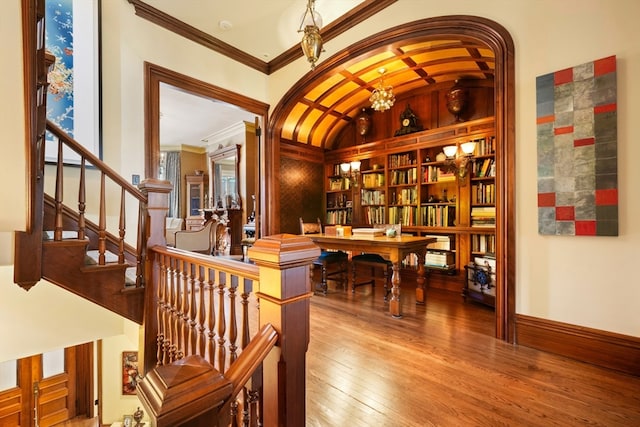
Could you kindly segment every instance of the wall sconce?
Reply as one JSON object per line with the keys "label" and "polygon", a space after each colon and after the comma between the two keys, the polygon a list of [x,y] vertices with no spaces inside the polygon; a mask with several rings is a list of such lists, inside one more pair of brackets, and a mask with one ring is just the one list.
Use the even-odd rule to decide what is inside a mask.
{"label": "wall sconce", "polygon": [[301,47],[308,61],[311,65],[311,69],[315,70],[315,65],[318,60],[320,55],[323,51],[323,41],[320,33],[320,29],[322,25],[322,19],[319,13],[315,11],[315,0],[308,0],[306,9],[301,21],[300,27],[298,32],[305,32],[301,41]]}
{"label": "wall sconce", "polygon": [[446,170],[450,172],[455,172],[458,178],[462,180],[466,177],[468,170],[469,162],[472,158],[476,146],[476,142],[467,142],[460,144],[461,154],[458,153],[458,146],[456,145],[447,146],[443,147],[443,151],[446,157],[445,166]]}
{"label": "wall sconce", "polygon": [[340,164],[340,168],[342,173],[342,176],[350,181],[352,187],[358,187],[358,179],[360,171],[361,161],[353,161],[349,163],[344,163]]}

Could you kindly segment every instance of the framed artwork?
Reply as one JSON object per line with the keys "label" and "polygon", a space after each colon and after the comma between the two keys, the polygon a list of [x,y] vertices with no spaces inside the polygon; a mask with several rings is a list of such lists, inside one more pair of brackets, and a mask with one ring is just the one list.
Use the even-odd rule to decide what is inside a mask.
{"label": "framed artwork", "polygon": [[537,106],[538,232],[542,235],[588,236],[618,236],[617,111],[617,83],[616,56],[611,56],[536,77]]}
{"label": "framed artwork", "polygon": [[124,351],[122,354],[122,395],[136,395],[136,387],[139,375],[138,366],[138,351]]}
{"label": "framed artwork", "polygon": [[[102,158],[100,119],[101,114],[100,87],[100,13],[101,0],[45,0],[45,48],[57,58],[48,76],[49,83],[47,97],[47,119],[54,123],[97,157]],[[46,139],[45,160],[51,162],[57,160],[57,146],[52,135],[47,133]],[[80,156],[66,147],[63,154],[65,164],[79,164]]]}

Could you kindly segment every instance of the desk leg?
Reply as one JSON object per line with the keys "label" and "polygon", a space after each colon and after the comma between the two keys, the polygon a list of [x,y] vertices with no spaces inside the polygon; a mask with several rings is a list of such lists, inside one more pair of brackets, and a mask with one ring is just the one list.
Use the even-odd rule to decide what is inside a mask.
{"label": "desk leg", "polygon": [[392,267],[393,272],[391,280],[392,284],[391,295],[391,299],[389,305],[389,309],[392,317],[397,318],[402,318],[400,302],[400,279],[399,262],[393,262]]}
{"label": "desk leg", "polygon": [[426,272],[425,263],[426,251],[421,251],[416,253],[418,260],[418,267],[417,276],[416,283],[417,281],[416,292],[416,304],[422,305],[426,303]]}

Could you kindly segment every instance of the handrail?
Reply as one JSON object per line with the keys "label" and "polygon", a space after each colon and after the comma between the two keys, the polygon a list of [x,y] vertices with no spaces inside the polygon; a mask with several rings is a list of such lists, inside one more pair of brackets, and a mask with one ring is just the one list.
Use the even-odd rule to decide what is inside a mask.
{"label": "handrail", "polygon": [[49,131],[62,141],[70,148],[82,157],[87,159],[88,162],[101,171],[112,180],[123,188],[132,195],[142,202],[146,201],[145,195],[137,188],[124,179],[116,172],[100,159],[66,133],[51,121],[47,119],[46,126],[47,130]]}

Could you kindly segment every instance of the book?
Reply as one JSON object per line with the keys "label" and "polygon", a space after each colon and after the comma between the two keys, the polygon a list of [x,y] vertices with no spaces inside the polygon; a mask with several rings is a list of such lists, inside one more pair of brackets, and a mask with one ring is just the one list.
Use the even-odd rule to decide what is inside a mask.
{"label": "book", "polygon": [[385,231],[384,229],[378,228],[354,228],[356,229],[352,229],[352,234],[355,236],[380,236],[384,235]]}

